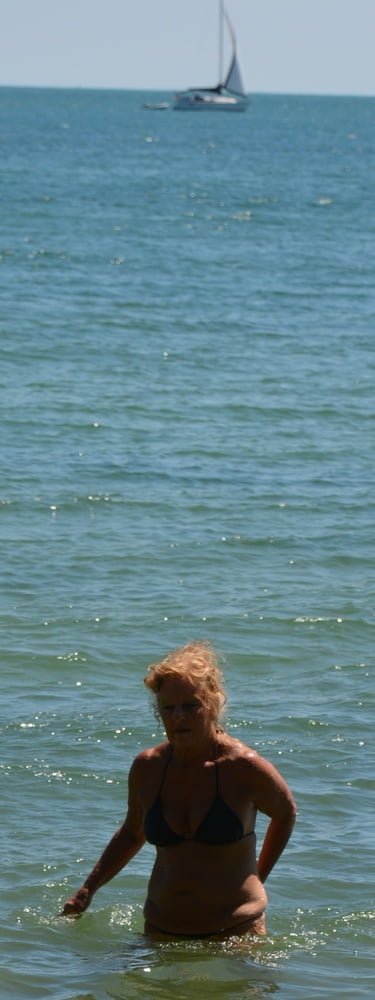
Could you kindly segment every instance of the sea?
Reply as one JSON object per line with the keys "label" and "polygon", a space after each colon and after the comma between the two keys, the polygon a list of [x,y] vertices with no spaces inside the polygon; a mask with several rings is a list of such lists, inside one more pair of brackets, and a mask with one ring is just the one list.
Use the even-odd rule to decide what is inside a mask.
{"label": "sea", "polygon": [[[144,108],[146,102],[170,101],[170,94],[119,91],[1,88],[0,92],[1,470],[1,746],[0,997],[9,1000],[265,1000],[371,1000],[375,981],[374,691],[374,558],[375,98],[254,95],[245,114],[198,114]],[[267,936],[256,942],[151,941],[143,936],[142,908],[155,850],[147,844],[124,870],[96,895],[88,912],[76,920],[61,917],[63,902],[79,887],[126,813],[128,770],[136,753],[164,739],[143,681],[149,663],[192,639],[209,639],[222,659],[228,698],[226,729],[271,761],[291,785],[300,811],[292,838],[268,880]],[[268,818],[259,813],[256,829],[260,848]]]}

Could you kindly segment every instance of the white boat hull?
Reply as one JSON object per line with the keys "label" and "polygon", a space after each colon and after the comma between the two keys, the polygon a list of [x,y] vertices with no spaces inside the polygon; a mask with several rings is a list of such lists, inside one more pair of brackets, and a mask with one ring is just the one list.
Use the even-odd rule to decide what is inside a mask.
{"label": "white boat hull", "polygon": [[247,96],[226,94],[213,91],[195,90],[188,90],[188,91],[177,93],[174,98],[174,102],[173,106],[174,110],[187,111],[218,111],[235,112],[247,110],[248,100]]}

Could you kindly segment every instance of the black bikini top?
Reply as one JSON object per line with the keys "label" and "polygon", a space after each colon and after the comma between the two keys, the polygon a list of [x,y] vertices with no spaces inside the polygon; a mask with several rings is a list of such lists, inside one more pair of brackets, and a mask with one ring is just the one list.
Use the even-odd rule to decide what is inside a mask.
{"label": "black bikini top", "polygon": [[188,838],[175,832],[169,825],[164,818],[161,794],[170,760],[173,752],[172,748],[168,757],[157,796],[144,818],[144,830],[147,841],[153,845],[163,847],[191,841],[215,845],[224,845],[233,843],[253,834],[254,830],[245,836],[242,823],[236,814],[225,802],[220,794],[219,787],[218,762],[215,758],[216,794],[211,806],[192,837]]}

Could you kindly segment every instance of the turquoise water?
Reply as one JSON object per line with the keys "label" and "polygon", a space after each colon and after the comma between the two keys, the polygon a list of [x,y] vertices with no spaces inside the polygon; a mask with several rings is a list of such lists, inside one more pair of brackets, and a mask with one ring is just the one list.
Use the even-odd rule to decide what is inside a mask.
{"label": "turquoise water", "polygon": [[[213,997],[217,1000],[259,1000],[275,992],[282,1000],[363,1000],[372,997],[375,968],[373,725],[374,525],[375,100],[256,96],[246,116],[196,116],[143,110],[144,93],[2,89],[0,93],[1,157],[1,492],[2,832],[0,996],[68,1000]],[[291,842],[269,880],[268,936],[246,953],[231,942],[151,945],[142,937],[142,905],[154,852],[147,846],[121,875],[97,895],[89,913],[73,923],[57,916],[64,900],[80,884],[124,814],[128,766],[137,751],[161,739],[142,681],[148,663],[180,643],[209,637],[226,659],[228,730],[255,747],[280,768],[296,795],[300,814]],[[258,817],[258,841],[266,824]]]}

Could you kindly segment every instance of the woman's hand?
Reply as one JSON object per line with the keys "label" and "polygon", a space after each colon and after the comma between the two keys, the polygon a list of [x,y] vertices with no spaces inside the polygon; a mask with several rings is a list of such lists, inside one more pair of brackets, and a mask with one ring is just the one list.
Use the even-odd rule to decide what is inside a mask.
{"label": "woman's hand", "polygon": [[83,886],[65,904],[61,915],[68,916],[72,915],[74,916],[82,914],[87,908],[91,902],[92,894],[87,887]]}

